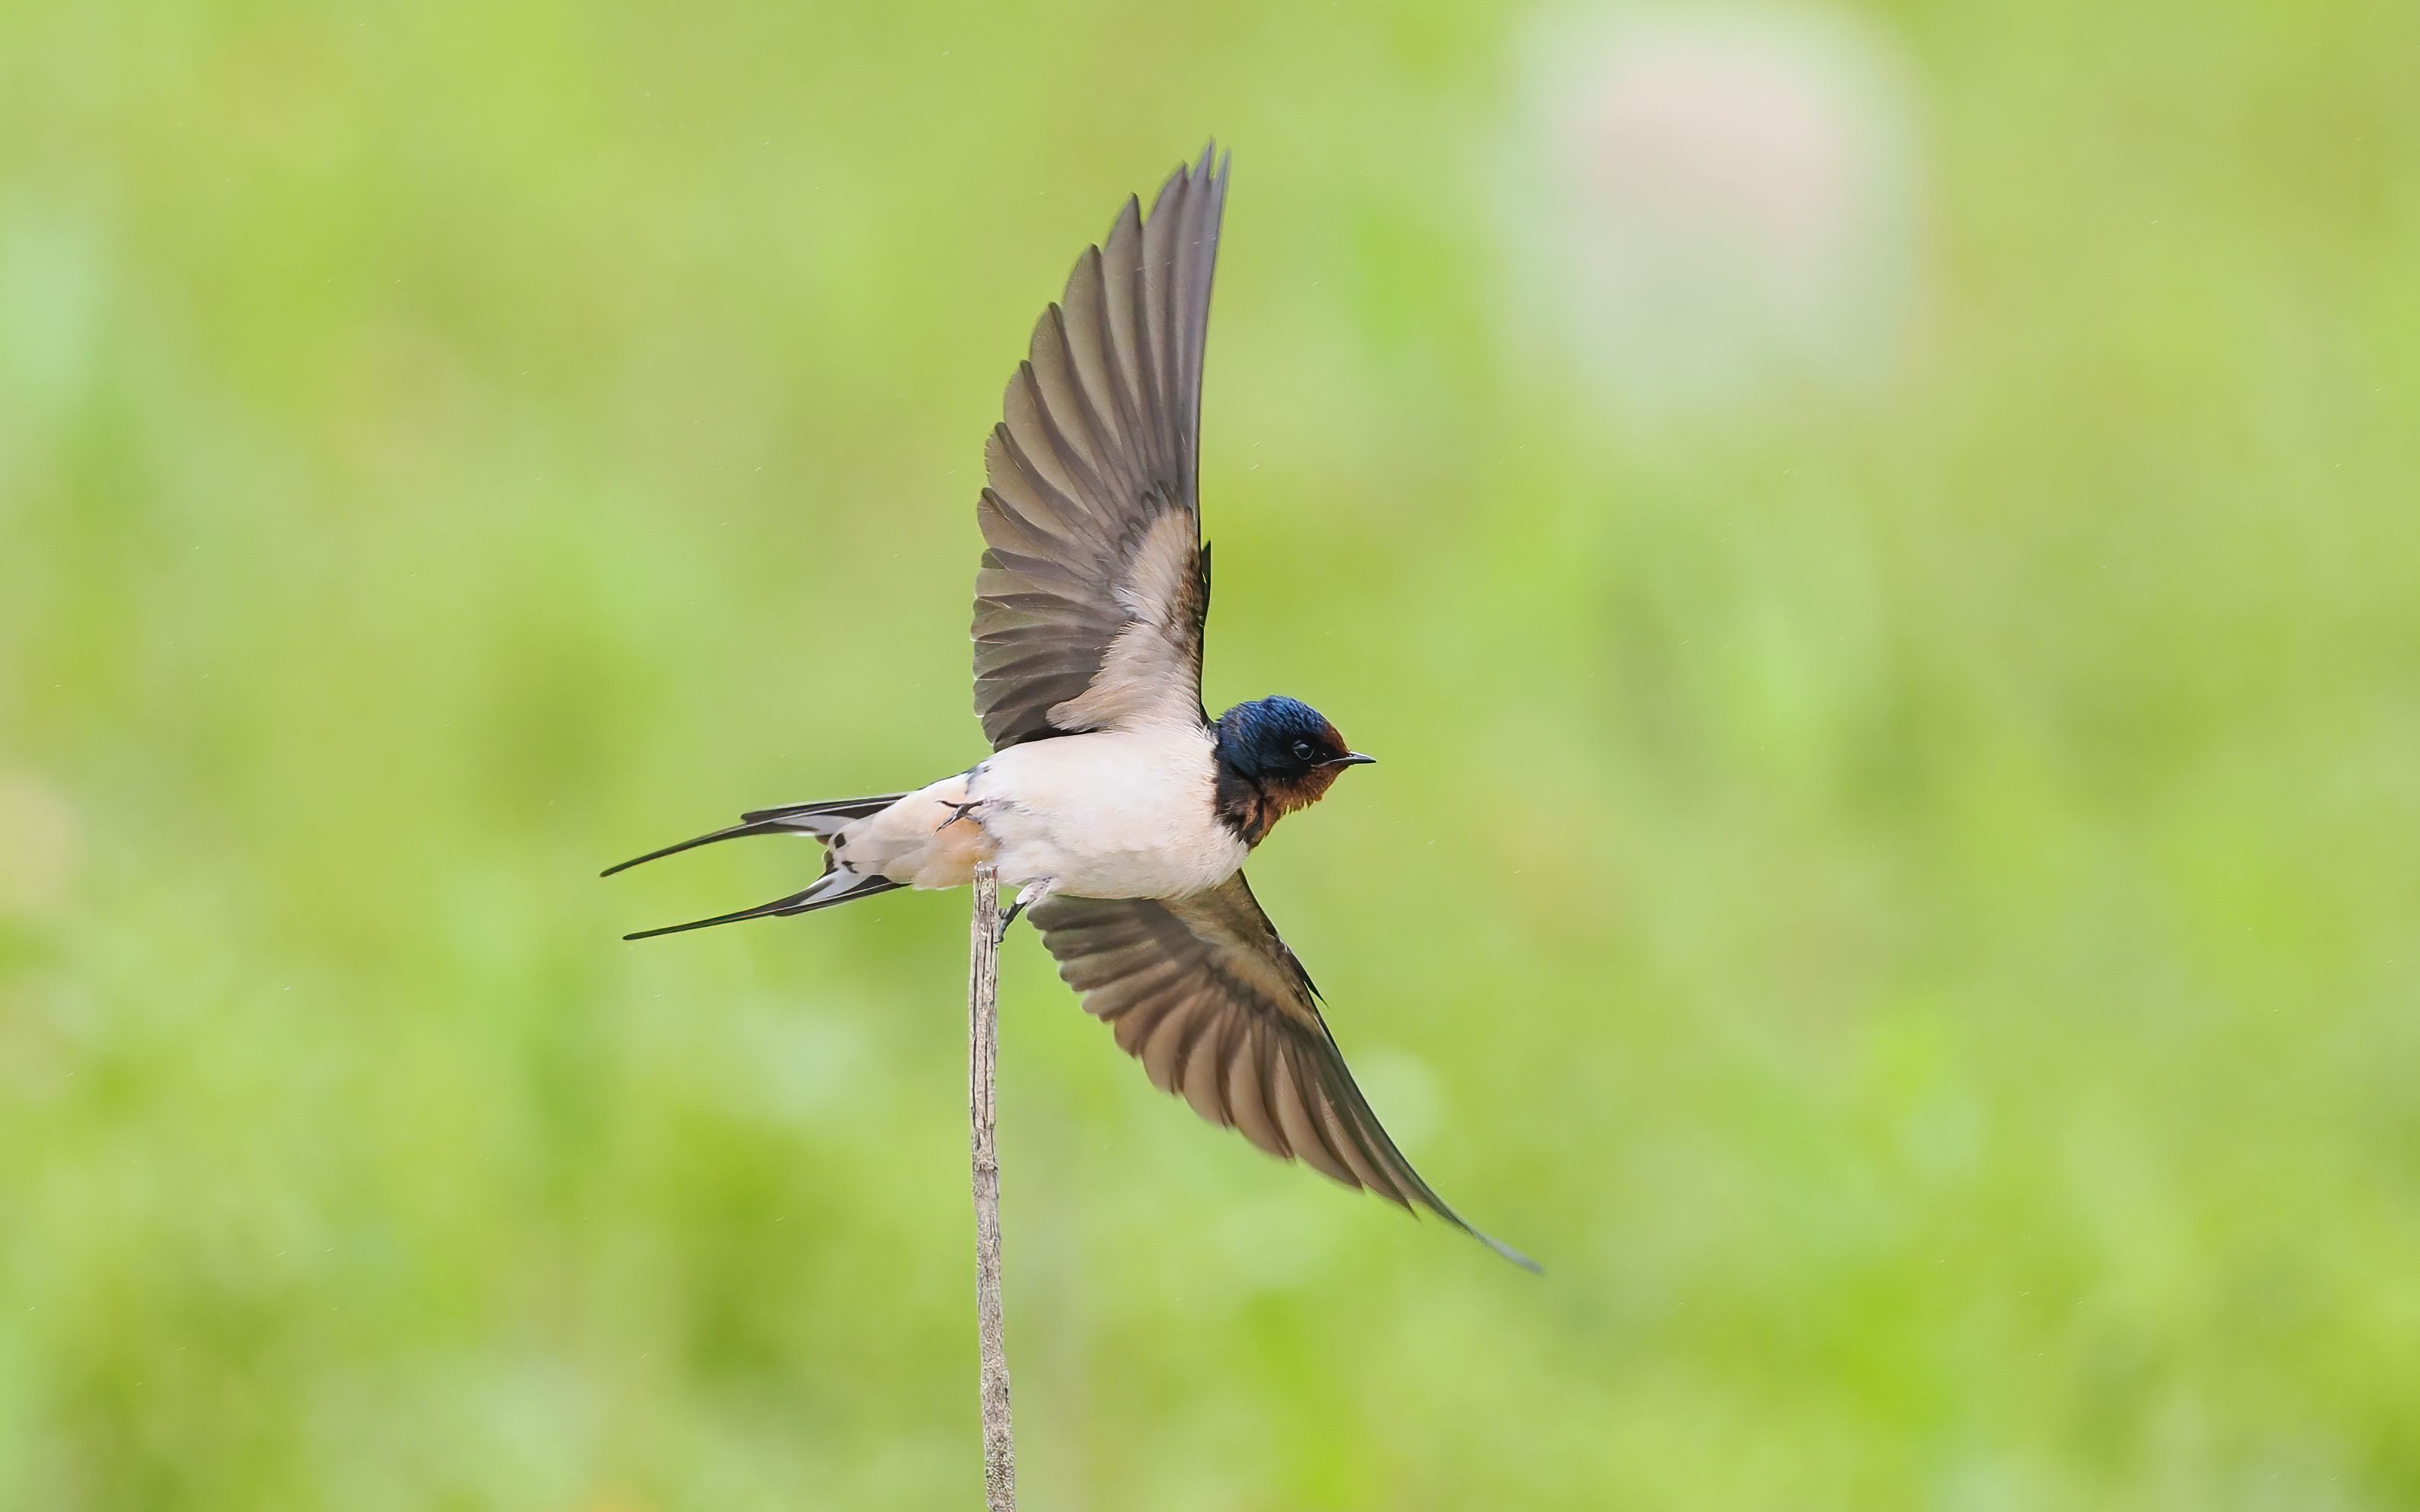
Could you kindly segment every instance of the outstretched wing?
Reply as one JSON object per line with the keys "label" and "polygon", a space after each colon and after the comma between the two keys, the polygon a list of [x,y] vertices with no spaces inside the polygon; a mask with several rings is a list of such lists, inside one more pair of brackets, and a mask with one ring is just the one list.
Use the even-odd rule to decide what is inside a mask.
{"label": "outstretched wing", "polygon": [[1534,1263],[1467,1224],[1422,1180],[1388,1136],[1356,1085],[1316,1007],[1315,988],[1238,874],[1207,892],[1178,900],[1046,899],[1032,911],[1063,980],[1080,994],[1086,1010],[1111,1025],[1120,1047],[1140,1059],[1156,1086],[1185,1098],[1205,1119],[1237,1129],[1260,1148],[1280,1158],[1297,1159],[1347,1186],[1367,1189],[1409,1210],[1416,1202],[1528,1269]]}
{"label": "outstretched wing", "polygon": [[1162,188],[1147,219],[1130,196],[1103,244],[1079,257],[1061,301],[1047,307],[1005,395],[1005,416],[986,445],[987,479],[977,512],[987,548],[977,579],[973,627],[976,707],[993,747],[1154,719],[1204,717],[1199,695],[1202,627],[1209,597],[1208,554],[1201,545],[1196,484],[1203,342],[1227,173],[1206,147],[1198,163],[1178,169]]}

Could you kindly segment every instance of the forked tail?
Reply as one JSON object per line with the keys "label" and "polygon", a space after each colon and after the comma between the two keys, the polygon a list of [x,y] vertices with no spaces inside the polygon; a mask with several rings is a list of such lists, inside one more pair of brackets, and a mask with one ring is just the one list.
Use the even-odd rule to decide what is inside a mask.
{"label": "forked tail", "polygon": [[[600,875],[609,876],[641,864],[707,844],[752,835],[799,833],[825,841],[847,825],[887,809],[904,795],[808,803],[751,811],[742,815],[739,823],[653,851],[605,870]],[[635,940],[757,918],[799,914],[892,890],[904,885],[880,875],[836,868],[827,850],[824,873],[800,892],[754,907],[676,925],[632,933],[624,938]]]}

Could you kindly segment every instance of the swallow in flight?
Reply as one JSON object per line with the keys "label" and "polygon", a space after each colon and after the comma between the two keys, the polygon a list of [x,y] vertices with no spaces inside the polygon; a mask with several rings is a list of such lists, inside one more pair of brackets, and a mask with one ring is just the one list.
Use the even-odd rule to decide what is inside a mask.
{"label": "swallow in flight", "polygon": [[628,936],[634,939],[758,918],[801,914],[904,887],[958,887],[987,859],[1017,892],[1003,923],[1029,910],[1063,979],[1160,1088],[1266,1150],[1409,1209],[1418,1204],[1530,1270],[1534,1263],[1463,1221],[1415,1171],[1366,1103],[1321,1015],[1316,987],[1255,900],[1241,867],[1284,815],[1318,801],[1347,767],[1368,763],[1318,711],[1290,697],[1259,698],[1210,719],[1200,698],[1211,573],[1196,494],[1202,347],[1228,172],[1208,151],[1167,179],[1148,215],[1130,195],[1101,246],[1087,249],[1036,327],[985,450],[987,480],[976,511],[985,540],[972,624],[975,705],[993,753],[971,767],[912,792],[748,811],[739,823],[638,857],[605,873],[715,841],[765,833],[811,836],[825,847],[823,874],[802,890],[753,908]]}

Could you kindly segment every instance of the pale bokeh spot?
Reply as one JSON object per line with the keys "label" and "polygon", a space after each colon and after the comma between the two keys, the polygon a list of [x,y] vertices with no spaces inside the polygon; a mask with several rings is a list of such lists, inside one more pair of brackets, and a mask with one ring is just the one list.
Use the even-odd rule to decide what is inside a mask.
{"label": "pale bokeh spot", "polygon": [[1711,11],[1647,9],[1552,17],[1532,28],[1523,68],[1508,220],[1520,330],[1530,346],[1553,347],[1625,406],[1652,411],[1736,403],[1785,378],[1859,382],[1885,368],[1902,341],[1917,282],[1920,156],[1914,96],[1894,41],[1856,17],[1813,9],[1748,7]]}
{"label": "pale bokeh spot", "polygon": [[68,893],[82,854],[82,825],[72,803],[58,788],[26,772],[0,772],[0,914],[27,918],[48,917],[59,907]]}

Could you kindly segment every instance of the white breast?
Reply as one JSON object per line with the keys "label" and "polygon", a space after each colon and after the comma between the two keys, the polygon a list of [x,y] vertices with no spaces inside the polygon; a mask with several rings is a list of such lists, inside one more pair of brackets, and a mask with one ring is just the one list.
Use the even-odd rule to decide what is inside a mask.
{"label": "white breast", "polygon": [[1243,866],[1248,848],[1215,814],[1214,737],[1197,725],[1171,724],[1034,741],[996,754],[976,768],[968,786],[983,825],[996,845],[1003,882],[1052,879],[1063,893],[1103,898],[1183,896],[1218,885]]}

